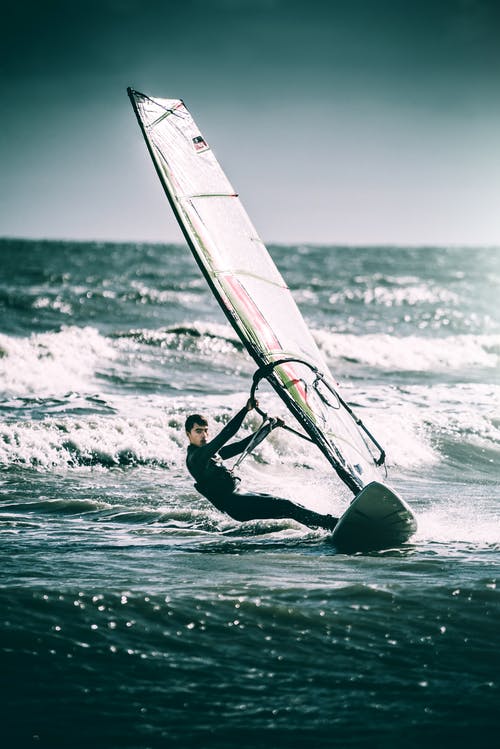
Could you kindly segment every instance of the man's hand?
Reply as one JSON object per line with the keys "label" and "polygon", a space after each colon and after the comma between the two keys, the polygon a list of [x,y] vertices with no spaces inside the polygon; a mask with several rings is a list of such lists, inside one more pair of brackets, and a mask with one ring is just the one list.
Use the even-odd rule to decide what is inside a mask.
{"label": "man's hand", "polygon": [[249,398],[247,402],[246,407],[248,412],[258,407],[259,404],[258,401],[251,398]]}

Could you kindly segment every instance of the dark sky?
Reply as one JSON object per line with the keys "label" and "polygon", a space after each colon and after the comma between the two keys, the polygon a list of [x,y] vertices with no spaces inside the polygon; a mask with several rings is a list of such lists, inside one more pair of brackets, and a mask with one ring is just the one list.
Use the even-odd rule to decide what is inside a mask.
{"label": "dark sky", "polygon": [[2,91],[0,206],[0,236],[176,241],[181,238],[147,153],[126,94],[127,85],[154,96],[184,99],[239,193],[262,238],[269,241],[354,243],[457,244],[500,244],[500,2],[494,0],[188,0],[42,0],[38,2],[4,3],[0,68]]}

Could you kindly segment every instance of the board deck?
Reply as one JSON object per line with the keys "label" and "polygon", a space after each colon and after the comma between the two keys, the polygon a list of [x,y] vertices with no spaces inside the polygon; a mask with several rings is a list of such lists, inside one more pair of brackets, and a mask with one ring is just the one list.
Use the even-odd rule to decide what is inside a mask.
{"label": "board deck", "polygon": [[416,519],[409,507],[394,491],[384,484],[374,481],[366,486],[355,498],[341,517],[332,535],[332,540],[338,551],[351,553],[358,551],[367,551],[385,549],[399,546],[407,541],[415,532],[417,528]]}

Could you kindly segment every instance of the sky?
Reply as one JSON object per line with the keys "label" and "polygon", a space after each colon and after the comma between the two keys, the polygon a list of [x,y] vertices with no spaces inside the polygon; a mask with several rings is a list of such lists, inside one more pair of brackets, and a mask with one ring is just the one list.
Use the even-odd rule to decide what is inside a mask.
{"label": "sky", "polygon": [[105,0],[28,0],[24,3],[4,1],[2,7],[0,161],[0,236],[59,239],[173,242],[183,241],[146,149],[126,93],[127,85],[154,97],[183,98],[241,198],[261,237],[267,242],[369,245],[500,245],[500,3],[496,0]]}

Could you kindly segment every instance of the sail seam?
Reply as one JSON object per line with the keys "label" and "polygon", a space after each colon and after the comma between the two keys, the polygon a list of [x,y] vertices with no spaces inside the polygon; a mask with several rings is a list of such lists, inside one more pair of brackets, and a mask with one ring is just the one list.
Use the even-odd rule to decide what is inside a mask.
{"label": "sail seam", "polygon": [[194,194],[190,195],[186,194],[177,196],[180,200],[184,199],[189,200],[195,198],[202,198],[221,197],[225,197],[238,198],[239,197],[238,193],[205,193],[203,194]]}
{"label": "sail seam", "polygon": [[244,270],[234,269],[230,270],[221,270],[213,271],[214,277],[218,278],[242,276],[252,278],[267,284],[270,284],[284,290],[289,290],[287,286],[278,282]]}

